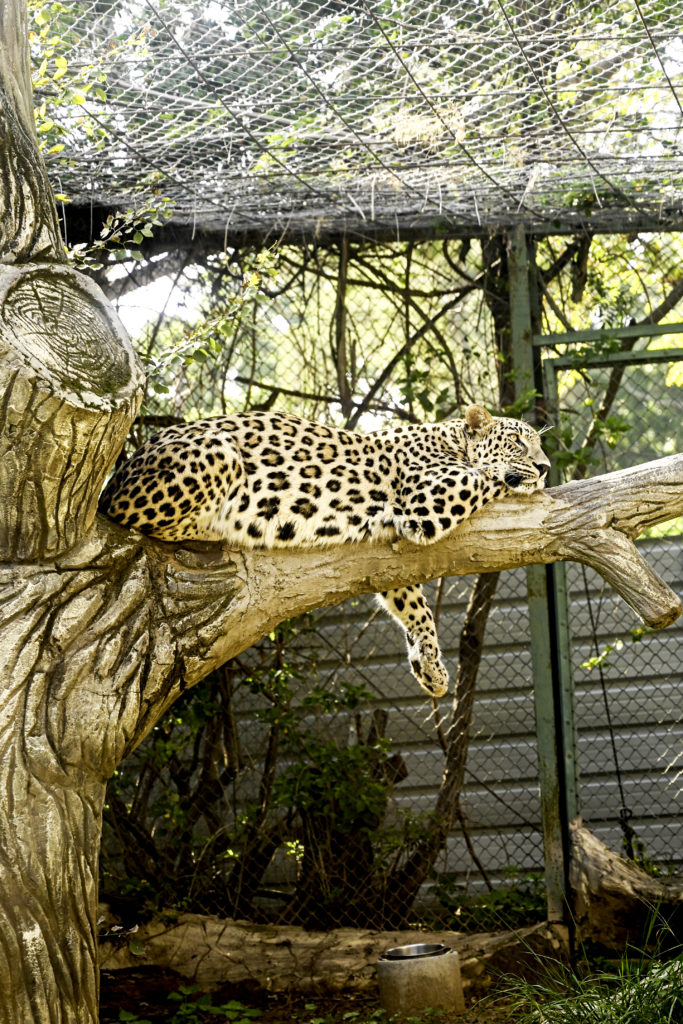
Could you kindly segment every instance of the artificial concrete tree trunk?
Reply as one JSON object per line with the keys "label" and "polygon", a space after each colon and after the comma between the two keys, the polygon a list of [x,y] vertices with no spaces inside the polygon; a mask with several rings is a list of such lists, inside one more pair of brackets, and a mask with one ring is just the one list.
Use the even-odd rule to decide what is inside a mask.
{"label": "artificial concrete tree trunk", "polygon": [[637,554],[631,539],[645,528],[683,513],[683,456],[491,507],[458,530],[455,536],[425,549],[404,543],[291,552],[233,552],[216,545],[164,545],[123,530],[95,515],[97,494],[137,411],[143,379],[127,338],[109,304],[95,287],[64,265],[53,205],[33,133],[23,0],[0,0],[0,1024],[92,1024],[97,1018],[96,897],[101,815],[107,778],[184,689],[253,643],[285,618],[358,594],[439,577],[572,558],[594,565],[652,625],[665,626],[680,614],[680,601]]}

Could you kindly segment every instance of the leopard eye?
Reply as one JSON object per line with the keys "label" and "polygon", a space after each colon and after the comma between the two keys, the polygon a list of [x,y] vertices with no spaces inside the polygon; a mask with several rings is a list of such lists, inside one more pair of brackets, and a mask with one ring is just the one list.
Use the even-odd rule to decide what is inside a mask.
{"label": "leopard eye", "polygon": [[521,450],[525,452],[527,451],[527,444],[520,435],[516,435],[513,440],[516,446]]}

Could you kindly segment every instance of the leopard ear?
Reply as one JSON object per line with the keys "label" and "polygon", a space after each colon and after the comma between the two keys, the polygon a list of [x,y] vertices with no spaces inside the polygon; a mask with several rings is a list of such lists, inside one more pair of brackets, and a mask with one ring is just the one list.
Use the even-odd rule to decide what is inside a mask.
{"label": "leopard ear", "polygon": [[471,433],[475,433],[490,425],[493,421],[493,417],[488,412],[485,408],[479,405],[470,405],[465,412],[465,419],[467,427]]}

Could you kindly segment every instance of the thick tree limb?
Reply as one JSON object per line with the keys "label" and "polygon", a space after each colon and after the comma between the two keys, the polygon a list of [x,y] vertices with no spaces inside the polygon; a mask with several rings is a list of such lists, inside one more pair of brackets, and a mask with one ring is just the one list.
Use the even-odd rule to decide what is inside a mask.
{"label": "thick tree limb", "polygon": [[[649,567],[629,539],[649,526],[683,514],[683,454],[624,471],[493,504],[459,527],[452,536],[432,546],[363,544],[293,551],[229,551],[216,544],[184,548],[153,541],[101,519],[84,541],[50,565],[5,565],[0,571],[0,625],[6,674],[16,684],[6,691],[8,720],[35,738],[23,748],[36,774],[56,779],[69,777],[71,765],[106,779],[127,751],[138,743],[182,689],[251,645],[285,618],[365,592],[373,592],[443,576],[502,569],[574,558],[594,567],[612,583],[650,626],[667,625],[681,613],[680,599]],[[57,717],[46,714],[47,731],[41,741],[29,719],[41,707],[61,709]],[[28,695],[18,684],[31,677]]]}
{"label": "thick tree limb", "polygon": [[[376,961],[389,947],[427,942],[445,943],[460,953],[463,986],[467,995],[482,995],[514,964],[534,963],[534,956],[558,954],[559,941],[547,924],[529,926],[512,933],[505,931],[471,935],[460,932],[412,930],[390,931],[351,928],[317,931],[293,925],[262,925],[194,914],[181,914],[175,923],[153,920],[136,931],[136,939],[144,944],[146,965],[174,971],[206,991],[247,982],[269,992],[347,992],[355,990],[377,990]],[[141,959],[131,955],[125,936],[102,941],[102,969],[111,972],[138,967]]]}
{"label": "thick tree limb", "polygon": [[510,497],[479,512],[439,544],[423,547],[404,542],[392,544],[362,544],[304,550],[232,552],[216,545],[188,548],[143,541],[155,570],[160,606],[176,638],[186,681],[192,683],[257,640],[283,619],[366,592],[377,592],[408,583],[417,583],[443,576],[495,571],[537,563],[577,560],[597,569],[651,628],[669,625],[681,614],[681,600],[650,568],[633,544],[633,538],[652,526],[683,514],[683,455],[676,455],[631,469],[557,487],[529,497]]}

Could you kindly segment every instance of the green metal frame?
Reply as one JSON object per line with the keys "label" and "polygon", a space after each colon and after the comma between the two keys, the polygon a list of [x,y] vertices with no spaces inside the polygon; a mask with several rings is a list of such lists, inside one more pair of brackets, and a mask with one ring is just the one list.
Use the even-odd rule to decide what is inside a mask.
{"label": "green metal frame", "polygon": [[[537,747],[548,918],[551,922],[564,922],[567,917],[568,826],[579,814],[576,746],[570,652],[571,648],[565,567],[560,563],[551,566],[533,565],[527,568],[527,587],[530,619],[532,667],[534,683]],[[508,266],[512,356],[516,394],[523,395],[532,387],[539,391],[543,387],[540,353],[533,350],[535,337],[532,327],[533,286],[527,241],[523,229],[518,229],[509,240]]]}
{"label": "green metal frame", "polygon": [[[534,334],[532,339],[534,347],[547,347],[559,344],[571,344],[592,341],[661,336],[683,333],[683,323],[665,324],[653,324],[633,325],[617,328],[607,329],[603,328],[549,335]],[[613,355],[634,356],[639,353],[616,353]]]}
{"label": "green metal frame", "polygon": [[[561,564],[555,567],[554,577],[556,618],[554,636],[557,643],[558,676],[557,695],[566,789],[560,802],[559,813],[567,815],[564,820],[569,823],[580,815],[580,806],[578,782],[579,775],[576,757],[577,739],[571,665],[571,635],[565,566]],[[542,360],[543,393],[550,410],[559,414],[558,373],[565,369],[585,369],[623,365],[648,365],[666,362],[683,362],[683,348],[608,353],[603,356],[585,358],[570,354]],[[599,339],[606,336],[633,337],[633,328],[624,328],[615,333],[594,331],[576,332],[570,335],[534,336],[534,347],[540,348],[541,344],[556,345],[560,338],[576,342]],[[646,333],[652,337],[683,333],[683,322],[669,325],[651,325]],[[559,483],[556,471],[551,470],[551,483]],[[642,328],[634,332],[641,336]]]}
{"label": "green metal frame", "polygon": [[648,365],[664,362],[679,362],[683,360],[683,348],[676,349],[641,350],[634,352],[618,352],[595,357],[578,358],[573,354],[543,360],[544,396],[553,403],[556,409],[559,400],[557,390],[557,372],[566,369],[586,369],[613,366],[621,364],[626,365]]}
{"label": "green metal frame", "polygon": [[[556,643],[555,660],[555,718],[558,747],[558,776],[561,788],[556,804],[545,812],[559,818],[565,833],[565,857],[566,853],[566,829],[580,814],[579,777],[577,758],[577,738],[571,663],[571,634],[565,565],[554,565],[552,603],[554,618],[551,628],[552,642]],[[578,357],[573,353],[541,359],[544,398],[552,411],[559,412],[558,373],[566,369],[585,369],[623,365],[648,365],[666,362],[683,362],[683,349],[664,349],[609,353],[599,356]],[[544,347],[615,338],[649,337],[683,333],[683,323],[662,325],[657,324],[608,330],[589,330],[558,335],[533,335],[533,346],[538,353]],[[539,763],[551,755],[548,740],[539,730]],[[546,871],[548,875],[548,860],[555,856],[555,851],[546,849]],[[542,799],[544,806],[552,804],[552,792]],[[551,471],[551,483],[559,482],[557,475]],[[538,694],[542,701],[548,701],[544,691]],[[541,771],[540,784],[543,791],[544,775]],[[532,636],[532,645],[540,641]],[[549,910],[552,896],[549,892]]]}
{"label": "green metal frame", "polygon": [[[565,563],[548,566],[532,565],[527,571],[540,792],[548,914],[549,921],[566,921],[568,916],[568,849],[570,824],[580,817],[580,801],[576,727],[571,659],[572,644]],[[646,364],[683,361],[682,348],[608,353],[594,357],[578,357],[575,353],[543,358],[542,349],[593,341],[663,336],[683,333],[683,323],[635,325],[611,329],[597,329],[546,335],[534,332],[535,296],[535,277],[529,250],[532,245],[520,227],[509,238],[508,257],[511,338],[516,397],[520,397],[534,387],[553,408],[558,409],[557,373],[563,369]]]}

